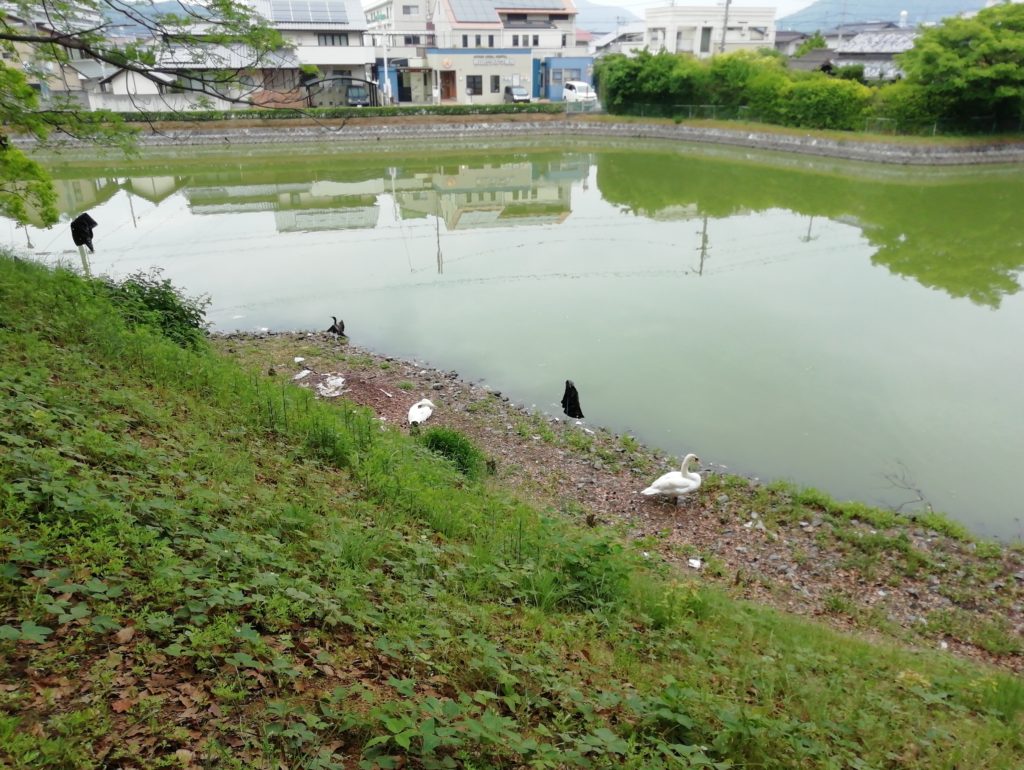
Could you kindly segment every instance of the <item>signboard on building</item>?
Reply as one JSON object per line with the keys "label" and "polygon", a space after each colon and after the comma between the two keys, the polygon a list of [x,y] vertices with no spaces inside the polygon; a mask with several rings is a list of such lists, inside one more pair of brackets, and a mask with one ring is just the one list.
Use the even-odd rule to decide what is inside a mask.
{"label": "signboard on building", "polygon": [[510,56],[498,54],[490,55],[473,55],[473,66],[514,66],[514,62]]}

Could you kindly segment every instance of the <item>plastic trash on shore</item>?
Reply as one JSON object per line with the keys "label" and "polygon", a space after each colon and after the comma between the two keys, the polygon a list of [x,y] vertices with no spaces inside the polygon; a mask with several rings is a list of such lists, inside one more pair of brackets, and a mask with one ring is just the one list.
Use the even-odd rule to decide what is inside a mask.
{"label": "plastic trash on shore", "polygon": [[303,379],[310,375],[313,371],[306,369],[302,370],[292,377],[293,381],[298,381]]}
{"label": "plastic trash on shore", "polygon": [[338,373],[328,373],[321,382],[317,383],[315,387],[318,394],[325,398],[334,398],[340,396],[344,389],[345,377]]}
{"label": "plastic trash on shore", "polygon": [[698,569],[698,570],[702,567],[702,563],[701,559],[697,558],[689,558],[687,561],[689,566],[694,569]]}

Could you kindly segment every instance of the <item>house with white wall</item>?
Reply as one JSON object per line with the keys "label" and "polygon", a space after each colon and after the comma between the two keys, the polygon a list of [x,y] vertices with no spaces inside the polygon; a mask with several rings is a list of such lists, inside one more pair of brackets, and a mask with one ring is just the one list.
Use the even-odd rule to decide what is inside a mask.
{"label": "house with white wall", "polygon": [[[315,104],[318,95],[332,90],[342,94],[348,83],[370,81],[375,50],[366,34],[368,25],[360,0],[246,0],[251,7],[281,33],[290,47],[287,61],[261,70],[263,94],[255,94],[255,102],[282,105],[307,106],[311,92]],[[321,75],[311,78],[303,75],[301,67],[314,65]],[[336,89],[333,83],[342,84]]]}
{"label": "house with white wall", "polygon": [[546,96],[546,61],[554,57],[578,55],[575,25],[576,9],[571,0],[367,0],[365,6],[370,32],[377,46],[377,78],[382,78],[382,68],[387,70],[390,89],[397,103],[447,102],[502,103],[505,88],[514,85],[524,86],[536,99]]}
{"label": "house with white wall", "polygon": [[435,39],[432,22],[432,0],[367,0],[364,4],[369,33],[375,48],[374,78],[392,103],[429,103],[433,101],[434,75],[426,60],[426,49],[434,46]]}
{"label": "house with white wall", "polygon": [[537,99],[545,95],[546,81],[543,62],[546,58],[572,54],[575,50],[575,19],[577,11],[571,0],[434,0],[433,19],[436,47],[428,51],[428,60],[437,72],[440,98],[495,103],[502,102],[505,86],[522,85]]}
{"label": "house with white wall", "polygon": [[631,56],[644,49],[645,45],[644,41],[646,26],[645,22],[641,21],[618,25],[614,31],[593,38],[588,48],[589,54],[600,56],[614,54],[620,54]]}
{"label": "house with white wall", "polygon": [[721,53],[775,47],[775,9],[770,7],[743,7],[726,4],[713,6],[672,6],[646,9],[645,45],[651,52],[688,53],[703,59]]}

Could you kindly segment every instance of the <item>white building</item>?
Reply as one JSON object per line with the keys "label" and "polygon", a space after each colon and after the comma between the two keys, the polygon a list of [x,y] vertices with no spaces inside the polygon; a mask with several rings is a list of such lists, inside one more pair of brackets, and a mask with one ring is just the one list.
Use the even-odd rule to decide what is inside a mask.
{"label": "white building", "polygon": [[514,85],[526,87],[535,99],[546,95],[543,62],[550,57],[576,56],[575,7],[571,0],[366,0],[365,8],[371,33],[377,47],[376,78],[383,85],[383,70],[387,69],[387,81],[393,100],[400,103],[445,102],[502,103],[505,88]]}
{"label": "white building", "polygon": [[615,31],[596,37],[592,40],[588,49],[592,55],[622,54],[631,56],[644,49],[645,44],[646,23],[641,21],[619,25]]}
{"label": "white building", "polygon": [[[303,65],[315,65],[329,86],[332,78],[343,84],[356,80],[369,80],[375,52],[366,35],[368,25],[360,0],[248,0],[248,4],[280,32],[291,47],[290,57],[294,62],[294,66],[281,66],[263,71],[265,96],[260,100],[280,106],[289,102],[293,96],[297,105],[305,106],[306,89],[301,86],[309,80],[302,77],[300,69]],[[345,85],[341,86],[339,98],[343,97]]]}
{"label": "white building", "polygon": [[391,101],[399,103],[429,103],[434,101],[435,74],[426,61],[426,48],[435,46],[431,7],[433,0],[370,0],[363,5],[370,35],[375,48],[375,80],[387,94]]}
{"label": "white building", "polygon": [[743,7],[726,4],[715,6],[674,6],[646,9],[645,45],[651,52],[688,53],[704,59],[718,53],[775,47],[775,9],[770,7]]}

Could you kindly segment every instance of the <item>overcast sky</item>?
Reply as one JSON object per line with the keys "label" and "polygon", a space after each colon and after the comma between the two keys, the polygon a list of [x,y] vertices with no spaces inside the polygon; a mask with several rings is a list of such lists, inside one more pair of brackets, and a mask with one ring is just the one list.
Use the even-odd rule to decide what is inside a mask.
{"label": "overcast sky", "polygon": [[[734,5],[738,7],[773,7],[777,9],[776,18],[785,16],[812,4],[813,0],[779,0],[772,2],[765,0],[736,0]],[[638,16],[643,16],[643,9],[651,7],[665,7],[672,3],[668,0],[591,0],[597,4],[622,7],[634,12]],[[696,5],[724,5],[724,2],[717,2],[704,0],[700,2],[684,3]]]}

